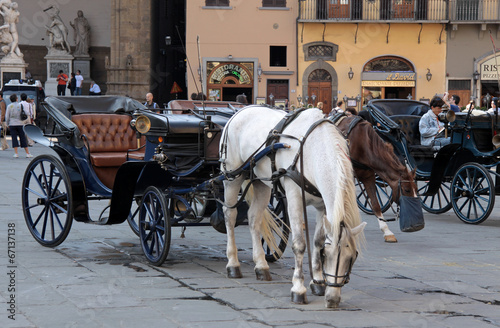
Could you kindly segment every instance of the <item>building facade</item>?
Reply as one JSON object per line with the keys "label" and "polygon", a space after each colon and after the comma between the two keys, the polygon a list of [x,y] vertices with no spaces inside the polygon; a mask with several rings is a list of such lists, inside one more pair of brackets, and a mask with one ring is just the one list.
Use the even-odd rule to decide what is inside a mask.
{"label": "building facade", "polygon": [[268,1],[256,0],[249,1],[209,0],[195,0],[187,2],[187,29],[186,38],[187,52],[193,71],[187,73],[189,94],[203,92],[210,100],[235,100],[238,95],[245,94],[249,103],[269,103],[286,106],[288,100],[295,100],[298,88],[296,46],[296,21],[298,10],[298,2],[275,0]]}

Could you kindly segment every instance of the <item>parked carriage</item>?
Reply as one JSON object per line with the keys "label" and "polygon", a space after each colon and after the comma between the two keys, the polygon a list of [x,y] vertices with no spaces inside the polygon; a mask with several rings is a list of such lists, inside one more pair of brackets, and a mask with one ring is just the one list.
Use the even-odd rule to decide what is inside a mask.
{"label": "parked carriage", "polygon": [[[495,201],[495,195],[500,193],[500,173],[499,169],[500,157],[500,149],[496,148],[493,140],[499,130],[500,126],[495,115],[487,113],[473,117],[472,112],[440,115],[440,119],[447,122],[448,132],[451,137],[451,144],[443,147],[437,151],[429,147],[420,145],[419,123],[421,116],[430,108],[426,103],[408,100],[372,100],[367,107],[374,127],[382,138],[392,144],[395,152],[410,168],[415,169],[423,208],[429,212],[438,214],[443,213],[453,208],[457,216],[465,223],[478,224],[487,219],[493,208]],[[386,198],[385,206],[391,199]],[[379,182],[379,186],[384,187],[383,182]],[[379,188],[383,194],[385,189]]]}
{"label": "parked carriage", "polygon": [[[36,142],[54,150],[57,156],[45,154],[35,157],[27,167],[22,185],[22,202],[26,223],[33,237],[44,246],[55,247],[65,240],[74,221],[103,225],[119,224],[128,221],[133,231],[140,236],[142,248],[148,261],[160,266],[169,254],[171,227],[200,226],[214,225],[219,231],[223,217],[220,204],[223,192],[218,151],[221,130],[228,120],[242,105],[237,103],[200,103],[188,101],[177,101],[170,104],[167,114],[158,114],[148,110],[138,102],[125,97],[104,96],[100,97],[48,97],[42,105],[54,122],[54,129],[44,135],[38,127],[31,125],[25,127],[26,133]],[[287,217],[281,199],[272,199],[269,208],[276,216],[284,236],[288,234]],[[109,207],[96,218],[92,218],[89,212],[92,200],[109,200]],[[268,261],[276,260],[281,255],[264,244]],[[241,213],[238,222],[243,223],[245,219],[245,202],[240,205]],[[278,240],[281,251],[285,250],[286,242]],[[255,156],[254,161],[265,155],[266,151]]]}

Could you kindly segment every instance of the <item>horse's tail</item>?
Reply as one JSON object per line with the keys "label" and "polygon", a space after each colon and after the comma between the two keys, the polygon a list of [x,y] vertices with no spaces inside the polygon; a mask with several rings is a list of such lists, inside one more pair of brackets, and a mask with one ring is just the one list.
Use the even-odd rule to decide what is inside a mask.
{"label": "horse's tail", "polygon": [[[279,240],[283,240],[287,245],[288,241],[288,236],[282,231],[284,230],[282,225],[279,224],[285,224],[284,222],[280,222],[274,213],[270,211],[269,207],[267,207],[263,214],[263,219],[261,223],[260,231],[264,241],[276,257],[279,258],[282,256],[282,252],[279,247]],[[249,206],[254,198],[254,191],[253,186],[250,186],[246,195],[245,198]],[[244,190],[248,182],[244,182],[242,187]],[[282,209],[285,211],[287,209]],[[288,231],[290,230],[288,227]]]}
{"label": "horse's tail", "polygon": [[[352,229],[361,223],[360,213],[357,204],[353,168],[352,164],[348,155],[348,149],[344,140],[341,140],[337,145],[338,148],[334,151],[337,153],[336,160],[340,170],[334,192],[335,194],[333,208],[333,215],[326,215],[333,220],[339,221],[337,222],[329,222],[327,218],[325,224],[333,234],[334,237],[339,236],[340,222],[343,222]],[[358,239],[362,242],[362,238]]]}

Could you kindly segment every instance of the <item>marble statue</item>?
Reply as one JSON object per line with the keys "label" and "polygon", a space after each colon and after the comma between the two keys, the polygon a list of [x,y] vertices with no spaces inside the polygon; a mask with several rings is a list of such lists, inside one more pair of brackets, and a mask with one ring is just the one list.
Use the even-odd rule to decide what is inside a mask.
{"label": "marble statue", "polygon": [[[71,52],[71,48],[69,42],[67,41],[68,33],[68,29],[63,22],[59,15],[59,8],[51,7],[45,10],[48,14],[52,20],[51,24],[48,26],[46,26],[47,31],[47,35],[49,35],[49,42],[50,46],[49,50],[49,54],[65,53],[69,54]],[[53,8],[53,11],[48,11]]]}
{"label": "marble statue", "polygon": [[74,19],[74,22],[69,21],[71,26],[74,30],[74,34],[75,48],[74,55],[79,56],[88,56],[89,54],[90,25],[84,15],[82,10],[78,10],[77,14],[77,18]]}
{"label": "marble statue", "polygon": [[17,30],[17,24],[19,21],[19,15],[18,6],[17,2],[12,2],[9,0],[0,0],[0,15],[3,16],[4,24],[0,28],[0,43],[4,45],[0,48],[6,55],[6,57],[13,58],[22,58],[23,56],[19,48],[19,36]]}

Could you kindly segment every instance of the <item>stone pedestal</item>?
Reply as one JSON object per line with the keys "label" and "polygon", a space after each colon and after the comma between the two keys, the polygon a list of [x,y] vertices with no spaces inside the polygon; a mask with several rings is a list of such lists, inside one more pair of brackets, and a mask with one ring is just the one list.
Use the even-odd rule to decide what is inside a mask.
{"label": "stone pedestal", "polygon": [[85,57],[75,57],[74,61],[73,62],[73,70],[76,74],[76,71],[80,70],[85,82],[90,83],[91,78],[90,75],[90,62],[92,59],[92,57],[87,56]]}
{"label": "stone pedestal", "polygon": [[56,79],[59,74],[60,69],[70,78],[72,71],[73,65],[72,65],[74,57],[71,55],[66,53],[64,54],[49,54],[43,58],[47,60],[47,79],[45,83],[45,94],[48,96],[57,96],[57,87],[58,83]]}
{"label": "stone pedestal", "polygon": [[0,80],[0,87],[7,83],[12,79],[23,80],[25,79],[25,74],[28,64],[26,64],[22,58],[15,56],[11,56],[9,55],[2,58],[0,62],[1,75]]}

